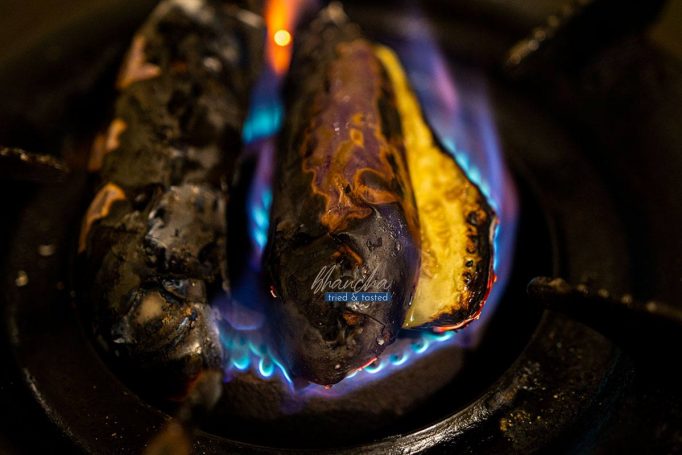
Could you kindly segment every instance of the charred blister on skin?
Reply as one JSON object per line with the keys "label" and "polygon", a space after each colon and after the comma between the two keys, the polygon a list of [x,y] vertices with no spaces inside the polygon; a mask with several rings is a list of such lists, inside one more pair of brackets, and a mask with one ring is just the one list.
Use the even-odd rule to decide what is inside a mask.
{"label": "charred blister on skin", "polygon": [[225,200],[219,191],[204,185],[191,185],[187,184],[171,188],[152,204],[148,218],[148,230],[144,239],[144,246],[149,258],[153,258],[153,262],[160,270],[175,273],[189,273],[199,275],[210,275],[220,253],[216,250],[224,245],[225,228],[224,223],[225,215]]}
{"label": "charred blister on skin", "polygon": [[117,82],[117,88],[123,90],[133,83],[139,81],[157,77],[161,74],[161,68],[154,64],[146,62],[145,50],[147,38],[141,35],[136,35],[133,40],[133,43],[128,53]]}
{"label": "charred blister on skin", "polygon": [[126,194],[120,187],[113,183],[109,182],[103,186],[96,194],[89,207],[84,218],[79,241],[79,252],[85,251],[86,247],[86,243],[93,223],[108,216],[114,203],[118,201],[122,201],[126,200]]}
{"label": "charred blister on skin", "polygon": [[[453,330],[462,327],[479,316],[494,277],[491,260],[484,257],[486,248],[490,248],[492,241],[491,235],[492,229],[490,218],[485,210],[476,207],[467,217],[469,239],[470,243],[466,251],[471,254],[465,258],[464,266],[467,270],[462,275],[462,281],[464,285],[460,298],[453,306],[451,310],[441,313],[437,319],[426,327],[437,328],[444,330]],[[487,205],[486,201],[479,200],[479,204],[484,207]]]}
{"label": "charred blister on skin", "polygon": [[92,143],[90,155],[88,163],[88,171],[93,172],[99,171],[102,167],[104,156],[120,147],[120,135],[127,129],[127,124],[123,119],[116,118],[111,123],[108,128],[106,133],[100,133],[96,135]]}

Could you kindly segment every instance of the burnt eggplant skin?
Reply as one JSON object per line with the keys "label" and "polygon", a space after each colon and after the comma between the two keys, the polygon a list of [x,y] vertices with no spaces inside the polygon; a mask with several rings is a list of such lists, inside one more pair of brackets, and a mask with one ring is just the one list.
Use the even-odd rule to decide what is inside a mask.
{"label": "burnt eggplant skin", "polygon": [[[340,7],[332,5],[298,33],[291,68],[286,87],[286,117],[277,158],[269,240],[264,263],[273,286],[271,329],[280,355],[293,376],[324,385],[336,384],[350,372],[371,362],[394,340],[402,324],[413,293],[420,264],[418,219],[405,158],[401,125],[391,84],[370,43],[364,39],[356,26],[348,22]],[[359,291],[368,292],[391,292],[392,302],[325,302],[325,291]],[[340,288],[338,283],[351,283]]]}
{"label": "burnt eggplant skin", "polygon": [[97,343],[139,381],[159,395],[182,395],[201,371],[222,367],[223,353],[210,298],[219,289],[227,290],[225,240],[227,227],[225,208],[235,160],[241,149],[241,132],[248,105],[248,94],[262,63],[264,25],[257,5],[205,0],[192,1],[164,0],[135,36],[117,80],[118,96],[111,125],[94,140],[88,169],[97,174],[98,189],[85,216],[79,246],[86,279],[84,303]]}

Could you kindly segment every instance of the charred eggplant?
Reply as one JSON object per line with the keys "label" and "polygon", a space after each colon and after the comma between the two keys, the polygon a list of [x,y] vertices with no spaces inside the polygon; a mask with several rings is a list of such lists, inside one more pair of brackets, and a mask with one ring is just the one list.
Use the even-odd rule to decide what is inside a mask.
{"label": "charred eggplant", "polygon": [[207,0],[164,0],[135,36],[117,83],[119,91],[113,122],[94,142],[89,168],[98,174],[99,188],[85,216],[79,248],[83,252],[88,280],[85,304],[89,311],[95,336],[101,345],[152,388],[164,383],[172,386],[162,393],[180,393],[203,369],[221,369],[222,353],[209,296],[227,285],[225,270],[226,201],[228,184],[241,146],[240,135],[248,103],[248,93],[260,66],[264,30],[261,18],[251,11],[226,2]]}
{"label": "charred eggplant", "polygon": [[[389,49],[369,43],[336,5],[326,8],[298,40],[288,84],[287,116],[279,153],[268,250],[266,258],[275,296],[273,325],[282,356],[294,375],[328,385],[341,380],[348,372],[372,361],[393,341],[401,327],[446,330],[461,327],[478,317],[493,280],[492,238],[496,217],[482,193],[438,142],[424,118],[396,56]],[[325,291],[359,291],[390,291],[392,302],[325,302]]]}
{"label": "charred eggplant", "polygon": [[[265,259],[278,301],[273,304],[273,332],[280,346],[280,353],[293,375],[321,384],[332,384],[376,358],[395,338],[402,324],[413,294],[419,268],[419,222],[407,167],[401,122],[392,85],[371,43],[364,39],[356,26],[348,22],[338,6],[327,7],[299,36],[287,85],[287,112],[278,159],[268,248]],[[390,302],[327,302],[324,294],[334,291],[388,292],[392,294]]]}

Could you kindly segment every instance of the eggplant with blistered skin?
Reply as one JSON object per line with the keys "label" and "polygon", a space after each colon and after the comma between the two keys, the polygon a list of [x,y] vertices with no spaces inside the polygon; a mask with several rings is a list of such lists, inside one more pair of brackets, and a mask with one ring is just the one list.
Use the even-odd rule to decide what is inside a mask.
{"label": "eggplant with blistered skin", "polygon": [[248,103],[248,94],[262,60],[264,29],[260,16],[235,4],[211,0],[166,0],[160,4],[134,38],[116,84],[119,91],[114,117],[107,130],[95,139],[88,168],[98,174],[99,188],[85,215],[78,249],[83,253],[87,281],[85,303],[98,343],[155,393],[181,395],[202,370],[222,368],[223,355],[210,298],[213,293],[227,288],[225,248],[227,190],[241,146],[240,136]]}
{"label": "eggplant with blistered skin", "polygon": [[[346,18],[339,6],[331,5],[298,37],[288,85],[287,116],[279,152],[266,263],[277,299],[273,304],[272,330],[279,344],[279,352],[293,374],[321,384],[332,384],[376,358],[402,328],[444,330],[460,328],[477,318],[493,282],[493,232],[497,220],[484,195],[439,143],[427,123],[396,56],[387,48],[369,43]],[[325,302],[325,291],[356,291],[392,293],[392,302]]]}
{"label": "eggplant with blistered skin", "polygon": [[[391,83],[371,43],[364,39],[356,26],[348,22],[339,7],[334,5],[327,8],[303,31],[298,34],[286,90],[288,96],[285,125],[277,162],[268,249],[264,258],[277,300],[273,303],[272,327],[281,356],[293,375],[321,384],[333,384],[374,359],[394,340],[402,324],[412,296],[419,268],[419,222],[407,167],[400,117]],[[337,291],[389,292],[391,302],[326,302],[324,293]]]}

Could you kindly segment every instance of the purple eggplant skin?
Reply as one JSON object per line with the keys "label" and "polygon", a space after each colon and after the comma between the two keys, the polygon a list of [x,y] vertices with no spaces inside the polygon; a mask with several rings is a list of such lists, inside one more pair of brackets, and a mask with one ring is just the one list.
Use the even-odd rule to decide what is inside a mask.
{"label": "purple eggplant skin", "polygon": [[[272,306],[271,328],[279,354],[293,376],[324,385],[336,384],[350,372],[372,362],[397,336],[413,294],[420,263],[418,218],[406,163],[400,120],[392,87],[383,68],[357,27],[347,21],[340,7],[331,5],[298,34],[289,78],[286,87],[286,116],[277,158],[269,239],[264,261],[275,297]],[[392,302],[325,302],[325,291],[355,291],[392,293]],[[333,284],[337,280],[350,285],[341,289]]]}
{"label": "purple eggplant skin", "polygon": [[258,5],[207,0],[163,0],[135,36],[117,81],[119,92],[111,125],[94,143],[89,168],[97,174],[98,190],[85,216],[79,248],[84,266],[85,292],[84,301],[95,338],[106,353],[147,388],[161,395],[182,395],[193,380],[204,370],[222,368],[223,352],[210,299],[213,293],[227,289],[225,240],[227,225],[225,207],[235,161],[241,149],[241,132],[248,105],[248,94],[260,68],[265,30]]}

